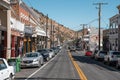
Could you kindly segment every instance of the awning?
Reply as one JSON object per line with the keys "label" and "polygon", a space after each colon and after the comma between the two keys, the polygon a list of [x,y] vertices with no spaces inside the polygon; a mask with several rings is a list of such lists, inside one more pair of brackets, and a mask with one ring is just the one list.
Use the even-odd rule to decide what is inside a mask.
{"label": "awning", "polygon": [[46,36],[46,32],[38,26],[37,26],[34,28],[34,32],[36,33],[33,34],[34,36],[38,35],[42,36]]}
{"label": "awning", "polygon": [[10,25],[11,29],[16,30],[22,32],[24,32],[24,24],[17,20],[11,17],[10,20],[11,24]]}

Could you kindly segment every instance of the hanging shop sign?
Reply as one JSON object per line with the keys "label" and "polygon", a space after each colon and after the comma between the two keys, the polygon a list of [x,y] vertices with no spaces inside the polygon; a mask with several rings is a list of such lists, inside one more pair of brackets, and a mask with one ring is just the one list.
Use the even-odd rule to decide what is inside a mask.
{"label": "hanging shop sign", "polygon": [[30,26],[25,26],[24,31],[26,34],[33,34],[33,28]]}

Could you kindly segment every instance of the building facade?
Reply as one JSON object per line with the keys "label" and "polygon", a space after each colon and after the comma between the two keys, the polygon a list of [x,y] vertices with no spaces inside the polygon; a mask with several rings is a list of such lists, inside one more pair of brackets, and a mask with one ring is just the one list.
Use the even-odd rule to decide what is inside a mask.
{"label": "building facade", "polygon": [[109,29],[105,29],[107,30],[103,30],[103,50],[105,51],[109,51]]}
{"label": "building facade", "polygon": [[11,13],[10,8],[10,4],[9,0],[0,0],[0,57],[6,58],[10,58],[11,54],[10,56],[11,52],[11,36],[10,33],[11,35],[10,21],[10,17]]}
{"label": "building facade", "polygon": [[116,51],[120,50],[120,42],[119,44],[120,38],[119,39],[120,35],[119,30],[120,22],[120,6],[117,7],[119,11],[119,14],[114,15],[116,16],[111,17],[109,21],[110,21],[109,34],[109,50],[116,50]]}

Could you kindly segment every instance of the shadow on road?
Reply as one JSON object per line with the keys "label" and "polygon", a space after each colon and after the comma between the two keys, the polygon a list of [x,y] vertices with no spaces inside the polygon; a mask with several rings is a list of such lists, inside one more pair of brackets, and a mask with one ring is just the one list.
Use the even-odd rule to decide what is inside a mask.
{"label": "shadow on road", "polygon": [[90,57],[77,55],[72,55],[72,56],[75,61],[80,61],[78,62],[84,63],[91,64],[102,70],[105,68],[111,71],[116,71],[120,73],[120,71],[119,71],[116,69],[106,65],[101,62],[91,59]]}

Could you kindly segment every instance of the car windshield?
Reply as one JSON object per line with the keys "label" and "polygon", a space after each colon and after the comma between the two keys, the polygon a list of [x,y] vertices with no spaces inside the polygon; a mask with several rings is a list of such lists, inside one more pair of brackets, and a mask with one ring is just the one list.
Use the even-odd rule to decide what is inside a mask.
{"label": "car windshield", "polygon": [[52,52],[52,50],[48,50],[51,52]]}
{"label": "car windshield", "polygon": [[101,54],[107,54],[107,52],[105,51],[100,51]]}
{"label": "car windshield", "polygon": [[45,49],[41,49],[43,50],[38,50],[38,52],[43,53],[41,54],[46,53],[49,52]]}
{"label": "car windshield", "polygon": [[113,55],[120,55],[120,52],[113,52]]}
{"label": "car windshield", "polygon": [[24,56],[27,57],[38,57],[38,54],[36,53],[28,53]]}
{"label": "car windshield", "polygon": [[53,47],[51,49],[55,50],[57,48]]}

